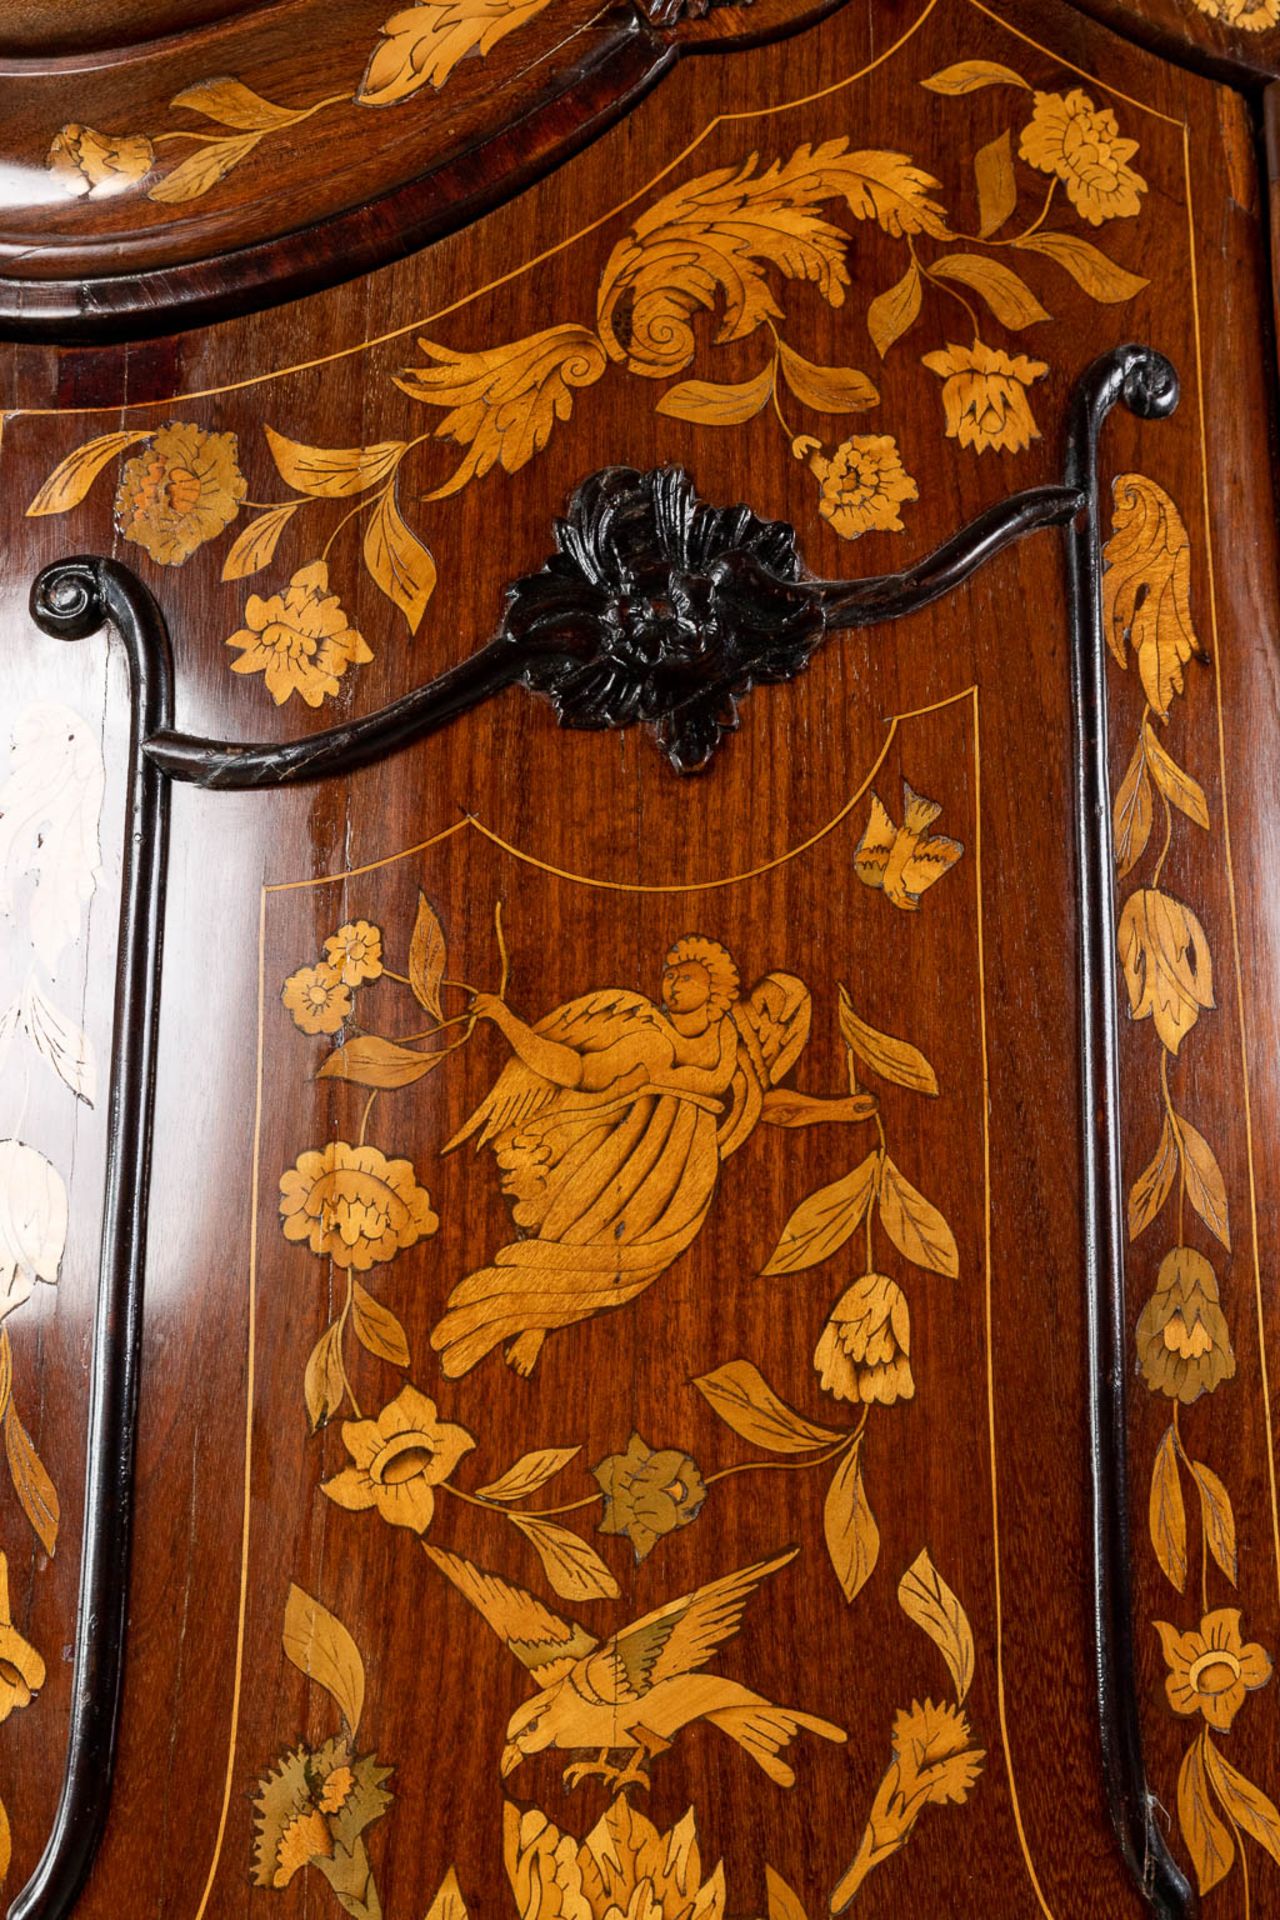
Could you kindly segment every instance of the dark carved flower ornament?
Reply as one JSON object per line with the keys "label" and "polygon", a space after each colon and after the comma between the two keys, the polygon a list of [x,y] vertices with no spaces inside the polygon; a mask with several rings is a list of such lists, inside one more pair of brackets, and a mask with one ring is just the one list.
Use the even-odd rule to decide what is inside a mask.
{"label": "dark carved flower ornament", "polygon": [[[727,4],[727,0],[640,0],[642,11],[652,26],[666,28],[675,26],[686,20],[696,20],[704,18],[715,6]],[[742,0],[742,4],[750,4],[752,0]]]}
{"label": "dark carved flower ornament", "polygon": [[605,468],[580,485],[555,530],[557,550],[539,572],[516,581],[508,590],[503,629],[506,638],[532,655],[521,675],[526,685],[551,699],[562,726],[603,729],[647,721],[674,768],[684,773],[706,766],[723,735],[737,726],[736,702],[756,683],[788,680],[802,670],[828,625],[820,595],[805,575],[792,527],[762,520],[746,507],[713,508],[699,500],[688,473],[669,467],[642,473],[630,468]]}

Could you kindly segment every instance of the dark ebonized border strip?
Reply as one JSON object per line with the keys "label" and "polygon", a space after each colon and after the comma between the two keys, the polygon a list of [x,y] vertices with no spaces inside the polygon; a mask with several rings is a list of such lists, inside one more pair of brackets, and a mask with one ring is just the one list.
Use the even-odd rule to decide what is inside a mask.
{"label": "dark ebonized border strip", "polygon": [[1170,362],[1148,350],[1130,346],[1096,361],[1077,385],[1070,415],[1066,480],[1085,492],[1087,509],[1066,535],[1073,632],[1072,669],[1079,936],[1080,1044],[1085,1280],[1089,1366],[1089,1438],[1092,1480],[1092,1560],[1098,1704],[1107,1795],[1113,1826],[1128,1868],[1159,1920],[1189,1920],[1198,1910],[1197,1898],[1169,1852],[1146,1779],[1135,1677],[1128,1510],[1126,1398],[1125,1214],[1121,1153],[1114,865],[1108,747],[1108,712],[1097,455],[1101,426],[1118,401],[1143,419],[1167,417],[1179,403],[1178,379]]}
{"label": "dark ebonized border strip", "polygon": [[68,1751],[54,1828],[35,1872],[10,1909],[10,1920],[46,1920],[70,1914],[88,1876],[106,1825],[110,1802],[123,1662],[132,1520],[136,1422],[168,837],[169,783],[143,754],[144,742],[172,721],[172,660],[163,617],[132,574],[111,560],[85,559],[62,562],[40,574],[30,599],[34,619],[46,633],[64,640],[82,640],[110,620],[121,636],[128,663],[131,722],[109,1101],[106,1169],[93,1344],[84,1518]]}
{"label": "dark ebonized border strip", "polygon": [[1146,1779],[1136,1694],[1129,1560],[1125,1394],[1124,1217],[1120,1157],[1114,886],[1109,787],[1098,441],[1107,414],[1122,401],[1142,419],[1166,417],[1178,403],[1176,373],[1152,350],[1129,345],[1096,361],[1077,385],[1070,419],[1065,484],[1021,493],[980,516],[910,571],[873,580],[823,583],[806,575],[790,527],[760,521],[745,508],[707,508],[681,472],[605,469],[578,489],[546,567],[510,588],[498,636],[457,667],[372,716],[289,744],[244,745],[198,739],[172,731],[172,674],[165,622],[145,586],[117,562],[82,557],[45,568],[32,590],[32,617],[47,634],[79,640],[109,621],[123,638],[129,665],[132,726],[98,1307],[95,1323],[86,1499],[70,1742],[56,1825],[36,1873],[10,1909],[10,1920],[67,1920],[91,1870],[109,1809],[122,1676],[170,779],[216,789],[265,788],[344,775],[406,747],[519,681],[547,695],[566,726],[611,727],[647,722],[673,765],[685,772],[707,763],[752,685],[795,677],[827,634],[900,618],[949,593],[1021,535],[1052,524],[1065,526],[1071,605],[1081,1010],[1082,1213],[1088,1357],[1095,1677],[1106,1793],[1121,1851],[1136,1885],[1159,1920],[1193,1920],[1197,1900],[1165,1846]]}

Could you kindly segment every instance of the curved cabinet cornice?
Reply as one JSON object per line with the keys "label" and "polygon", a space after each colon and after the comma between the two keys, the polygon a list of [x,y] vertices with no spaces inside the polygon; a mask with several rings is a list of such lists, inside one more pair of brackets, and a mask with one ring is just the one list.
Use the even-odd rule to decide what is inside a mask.
{"label": "curved cabinet cornice", "polygon": [[603,8],[587,0],[514,0],[496,29],[492,6],[396,10],[391,0],[361,0],[337,10],[318,0],[274,0],[274,4],[102,55],[86,51],[0,61],[0,338],[78,345],[167,333],[316,291],[400,258],[471,221],[549,172],[605,130],[686,54],[752,44],[797,32],[833,9],[831,0],[760,0],[756,7],[716,10],[716,0],[623,0]]}

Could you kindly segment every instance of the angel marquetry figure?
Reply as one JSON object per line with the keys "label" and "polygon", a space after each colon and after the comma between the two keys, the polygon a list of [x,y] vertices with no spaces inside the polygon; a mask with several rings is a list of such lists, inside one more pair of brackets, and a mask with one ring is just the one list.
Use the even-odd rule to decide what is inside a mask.
{"label": "angel marquetry figure", "polygon": [[520,1235],[455,1287],[431,1339],[447,1376],[462,1376],[502,1342],[508,1363],[525,1375],[533,1369],[547,1332],[631,1302],[689,1248],[708,1216],[722,1163],[742,1146],[760,1122],[787,1127],[868,1120],[876,1108],[873,1096],[818,1099],[778,1087],[808,1042],[812,997],[800,978],[772,972],[743,997],[737,968],[724,946],[694,934],[677,941],[666,956],[661,1008],[639,993],[607,988],[570,1001],[530,1026],[496,995],[475,995],[471,1012],[499,1027],[514,1057],[445,1151],[471,1138],[494,1153]]}

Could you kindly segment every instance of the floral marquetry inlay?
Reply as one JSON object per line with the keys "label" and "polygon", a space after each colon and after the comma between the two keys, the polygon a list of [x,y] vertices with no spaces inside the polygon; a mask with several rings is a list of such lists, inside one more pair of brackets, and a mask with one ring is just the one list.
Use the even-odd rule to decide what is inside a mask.
{"label": "floral marquetry inlay", "polygon": [[[1011,460],[1038,441],[1037,387],[1054,365],[1049,350],[1030,351],[1069,288],[1104,306],[1126,306],[1148,283],[1126,263],[1149,190],[1125,116],[1079,86],[1040,91],[1014,67],[973,58],[925,77],[947,135],[934,154],[909,154],[850,135],[743,151],[735,161],[650,192],[592,275],[595,298],[516,339],[484,338],[460,323],[418,336],[415,356],[392,373],[376,409],[376,438],[358,446],[313,446],[286,414],[251,430],[274,479],[252,499],[243,472],[252,442],[183,417],[94,437],[59,462],[27,509],[40,517],[76,509],[101,472],[116,473],[116,526],[160,566],[181,565],[205,543],[220,543],[222,580],[231,584],[275,569],[269,591],[248,594],[228,639],[235,672],[260,678],[272,701],[323,705],[377,650],[379,637],[347,616],[354,546],[365,573],[414,635],[423,628],[439,577],[431,538],[454,497],[497,471],[515,475],[539,458],[592,390],[624,377],[650,385],[657,414],[715,436],[767,421],[809,477],[813,514],[843,541],[910,532],[925,484],[904,455],[897,407],[905,378],[936,397],[936,427],[965,454]],[[429,0],[394,17],[373,63],[380,101],[392,68],[414,87],[442,81],[441,58],[458,59],[474,28],[480,52],[536,8],[496,8],[472,19],[471,0]],[[218,153],[232,165],[272,129],[249,124],[268,107],[229,81],[184,96],[187,107],[245,124],[167,173],[152,193],[164,193],[199,165],[202,192],[213,184]],[[835,365],[807,350],[799,317],[810,294],[839,313],[848,357]],[[959,165],[971,95],[998,98],[1006,128]],[[127,154],[68,128],[63,146],[97,171],[125,166]],[[874,229],[898,259],[890,278],[870,265],[858,229]],[[751,371],[728,379],[716,362],[751,342]],[[631,592],[590,557],[577,561],[593,585]],[[971,227],[948,210],[954,200],[977,204]]]}
{"label": "floral marquetry inlay", "polygon": [[1280,24],[1280,0],[1193,0],[1200,12],[1230,28],[1245,32],[1258,32],[1270,30]]}
{"label": "floral marquetry inlay", "polygon": [[[174,646],[174,699],[139,735],[134,768],[173,799],[166,956],[190,947],[202,852],[247,820],[215,959],[235,1134],[209,1138],[210,1190],[156,1185],[179,1259],[219,1223],[219,1364],[205,1368],[189,1569],[209,1539],[210,1747],[171,1790],[198,1853],[191,1920],[303,1912],[368,1920],[812,1920],[923,1910],[1053,1916],[1141,1901],[1131,1833],[1228,1910],[1280,1871],[1280,1816],[1262,1745],[1277,1708],[1258,1473],[1229,1439],[1232,1408],[1253,1437],[1259,1348],[1237,1279],[1250,1225],[1228,1024],[1241,997],[1224,789],[1209,749],[1219,662],[1193,476],[1201,398],[1181,251],[1182,75],[1143,95],[1141,51],[1095,60],[1088,24],[1067,62],[985,4],[920,0],[895,47],[877,10],[841,9],[732,63],[716,30],[687,37],[704,54],[553,179],[314,301],[316,340],[268,310],[130,351],[126,401],[85,358],[67,358],[61,411],[32,404],[5,417],[19,523],[45,548],[116,556],[78,565],[112,617],[110,645]],[[223,220],[354,121],[409,144],[420,113],[467,133],[475,94],[564,30],[544,66],[617,26],[576,0],[361,0],[359,62],[290,87],[212,73],[135,127],[69,102],[39,123],[61,218]],[[56,1544],[63,1492],[65,1575],[79,1495],[36,1418],[31,1331],[71,1299],[72,1160],[18,1114],[0,1128],[0,1410],[14,1494],[0,1576],[0,1795],[6,1753],[58,1705],[60,1634],[17,1555]],[[30,933],[31,963],[0,997],[0,1050],[72,1107],[95,1099],[93,1052],[47,959],[94,891],[101,775],[87,727],[22,718],[0,796],[0,910]],[[1099,1259],[1097,1171],[1078,1156],[1093,1009],[1104,1005],[1111,1111],[1096,1132],[1125,1172],[1111,1264]],[[162,1126],[189,1049],[174,1009],[214,990],[168,971],[155,1082]],[[32,605],[41,632],[73,637],[75,573],[49,566]],[[1108,880],[1093,953],[1070,889],[1088,854]],[[1111,680],[1113,791],[1080,684]],[[147,1312],[164,1313],[167,1247],[151,1245]],[[157,1169],[186,1168],[190,1144],[161,1134]],[[143,1518],[143,1598],[159,1605]],[[1097,1435],[1116,1408],[1114,1476]],[[1124,1326],[1123,1367],[1097,1330]]]}
{"label": "floral marquetry inlay", "polygon": [[158,564],[179,565],[204,542],[218,536],[235,518],[248,489],[237,464],[237,441],[233,434],[210,434],[192,425],[176,423],[158,431],[144,449],[123,463],[116,501],[116,521],[124,538],[142,547]]}
{"label": "floral marquetry inlay", "polygon": [[299,1745],[282,1753],[258,1781],[254,1803],[253,1882],[260,1887],[281,1891],[305,1868],[315,1869],[329,1884],[342,1911],[355,1920],[382,1920],[382,1907],[364,1836],[393,1808],[394,1792],[387,1786],[394,1769],[380,1764],[375,1753],[357,1751],[356,1740],[363,1713],[366,1683],[364,1659],[346,1626],[315,1598],[291,1584],[284,1617],[283,1646],[287,1658],[322,1690],[341,1715],[341,1731],[317,1745]]}
{"label": "floral marquetry inlay", "polygon": [[[475,1819],[444,1831],[450,1871],[412,1895],[437,1920],[480,1910],[482,1866],[503,1873],[514,1913],[597,1920],[641,1906],[714,1920],[757,1903],[775,1920],[842,1912],[922,1832],[983,1794],[991,1694],[989,1624],[967,1611],[976,1576],[950,1543],[901,1545],[903,1437],[938,1416],[911,1322],[973,1313],[973,1277],[947,1215],[958,1196],[921,1144],[946,1122],[951,1089],[906,1027],[927,1026],[898,988],[893,1022],[869,1017],[878,994],[855,964],[842,984],[815,964],[729,936],[723,894],[714,889],[651,951],[604,894],[604,936],[625,954],[548,1002],[534,930],[541,888],[593,900],[592,884],[542,872],[469,820],[421,848],[341,878],[341,911],[312,918],[292,885],[267,891],[306,935],[270,939],[264,1045],[315,1080],[314,1103],[287,1092],[265,1257],[273,1309],[287,1314],[290,1378],[315,1500],[358,1602],[332,1613],[319,1569],[297,1567],[285,1614],[284,1653],[342,1716],[254,1733],[254,1881],[267,1897],[309,1875],[355,1920],[379,1920],[384,1866],[405,1802],[420,1792],[432,1736],[375,1746],[378,1643],[412,1617],[425,1681],[444,1654],[483,1675],[496,1640],[507,1701],[477,1681],[466,1738],[497,1798],[481,1793]],[[885,923],[908,939],[942,925],[932,888],[946,876],[966,914],[977,875],[964,845],[929,832],[943,810],[965,819],[964,785],[942,760],[929,770],[933,802],[905,785],[905,823],[880,847],[869,780],[819,839],[851,919],[851,956]],[[661,1409],[595,1392],[653,1293],[678,1323],[695,1253],[723,1290],[769,1290],[792,1337],[766,1350],[737,1334],[707,1340],[701,1367],[676,1360]],[[763,1623],[771,1606],[794,1609],[815,1583],[852,1638],[894,1642],[895,1696],[872,1727],[853,1688],[778,1665]],[[650,1807],[646,1797],[706,1754],[737,1791],[790,1802],[791,1855],[759,1860],[760,1889],[710,1852],[703,1790]],[[792,1885],[815,1770],[850,1767],[847,1821],[824,1841],[822,1896]],[[828,1174],[792,1177],[773,1219],[730,1217],[729,1161],[788,1166],[814,1140]],[[751,1487],[776,1496],[745,1552],[724,1540]],[[391,1552],[404,1592],[389,1612],[360,1574]],[[752,1273],[719,1250],[761,1227]],[[503,1438],[506,1405],[520,1409],[520,1443]],[[767,872],[726,887],[773,886]]]}
{"label": "floral marquetry inlay", "polygon": [[185,87],[169,102],[172,110],[184,116],[188,124],[159,131],[103,131],[77,121],[62,126],[53,137],[45,162],[55,181],[71,195],[107,197],[138,186],[154,204],[182,207],[211,193],[264,143],[337,106],[350,104],[373,109],[399,106],[426,88],[440,90],[467,55],[486,56],[501,40],[538,16],[550,0],[418,0],[386,19],[358,85],[297,106],[270,100],[238,77],[221,75]]}

